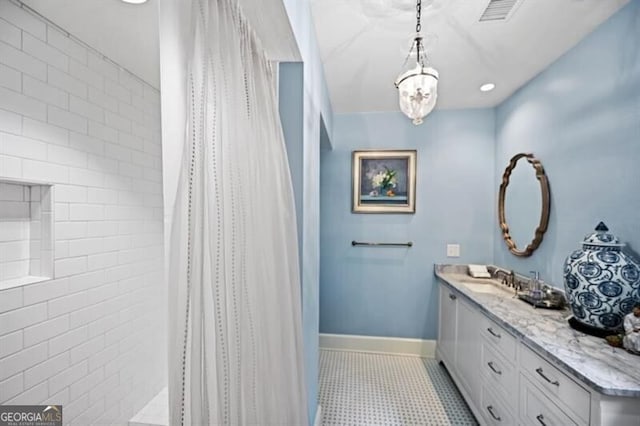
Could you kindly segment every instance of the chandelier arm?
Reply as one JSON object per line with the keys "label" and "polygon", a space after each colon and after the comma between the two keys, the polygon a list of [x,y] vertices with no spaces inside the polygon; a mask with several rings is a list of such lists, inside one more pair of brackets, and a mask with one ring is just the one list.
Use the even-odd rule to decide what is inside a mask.
{"label": "chandelier arm", "polygon": [[[405,59],[401,68],[402,69],[405,67],[409,60],[416,44],[416,41],[414,40],[408,53]],[[395,86],[395,83],[394,84]]]}
{"label": "chandelier arm", "polygon": [[408,79],[416,76],[419,75],[429,76],[437,80],[439,79],[439,76],[434,74],[434,73],[423,70],[422,71],[422,72],[414,74],[411,74],[404,77],[396,82],[396,86],[398,86],[403,82]]}

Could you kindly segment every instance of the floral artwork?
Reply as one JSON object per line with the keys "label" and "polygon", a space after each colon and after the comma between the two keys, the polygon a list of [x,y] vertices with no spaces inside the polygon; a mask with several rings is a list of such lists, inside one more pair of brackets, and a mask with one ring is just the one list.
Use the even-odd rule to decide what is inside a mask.
{"label": "floral artwork", "polygon": [[353,151],[353,199],[352,212],[357,213],[415,213],[415,177],[416,151]]}
{"label": "floral artwork", "polygon": [[374,174],[370,173],[368,177],[372,174],[374,175],[371,178],[372,185],[375,189],[372,190],[369,195],[375,196],[384,195],[392,197],[396,195],[394,190],[397,186],[397,178],[396,180],[397,171],[390,169],[385,166],[385,171],[381,171]]}

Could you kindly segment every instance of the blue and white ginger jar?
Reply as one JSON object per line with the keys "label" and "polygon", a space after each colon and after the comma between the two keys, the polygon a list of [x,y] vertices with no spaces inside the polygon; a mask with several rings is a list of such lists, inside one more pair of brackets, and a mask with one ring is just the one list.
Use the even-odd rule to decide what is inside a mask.
{"label": "blue and white ginger jar", "polygon": [[640,263],[636,257],[624,249],[626,244],[620,243],[619,239],[610,233],[604,223],[600,222],[593,233],[585,237],[582,248],[572,253],[566,260],[564,266],[564,282],[566,294],[575,319],[582,323],[595,328],[610,331],[617,331],[621,329],[624,316],[630,312],[636,302],[640,301]]}

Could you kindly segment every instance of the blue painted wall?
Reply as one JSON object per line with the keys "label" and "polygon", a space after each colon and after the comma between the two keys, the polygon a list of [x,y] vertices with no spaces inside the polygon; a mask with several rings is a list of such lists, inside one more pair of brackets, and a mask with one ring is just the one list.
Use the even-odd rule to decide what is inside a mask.
{"label": "blue painted wall", "polygon": [[[633,0],[626,6],[496,109],[496,175],[500,175],[513,155],[519,152],[532,152],[542,161],[550,181],[552,204],[549,228],[539,249],[529,258],[518,258],[510,254],[495,227],[494,262],[525,273],[531,270],[540,270],[542,278],[559,287],[563,286],[563,262],[600,220],[604,221],[614,233],[639,252],[640,245],[640,1]],[[494,189],[497,193],[499,183],[496,179]]]}
{"label": "blue painted wall", "polygon": [[[338,115],[334,116],[333,150],[321,152],[321,209],[320,332],[329,333],[436,339],[437,333],[437,289],[433,274],[433,263],[455,262],[466,263],[488,263],[492,262],[495,215],[494,110],[435,111],[420,126],[415,126],[399,112]],[[351,214],[351,152],[360,149],[417,149],[416,214]],[[352,240],[377,241],[414,241],[413,248],[363,248],[350,246]],[[446,259],[446,243],[461,244],[461,258]]]}
{"label": "blue painted wall", "polygon": [[[317,408],[319,361],[319,289],[320,247],[320,145],[331,145],[332,124],[333,116],[311,15],[310,0],[283,0],[302,59],[301,67],[302,75],[301,85],[294,89],[295,96],[302,95],[302,103],[297,110],[291,108],[284,114],[291,114],[290,118],[298,121],[302,129],[296,129],[293,139],[287,138],[287,148],[293,156],[290,160],[294,182],[296,200],[301,265],[303,332],[309,416],[309,423],[313,424]],[[298,72],[289,68],[288,72]]]}
{"label": "blue painted wall", "polygon": [[304,98],[303,71],[303,64],[299,62],[281,62],[279,66],[279,79],[278,91],[279,111],[285,142],[294,195],[297,223],[298,246],[300,270],[302,270],[303,247],[302,243],[303,229],[303,198],[304,166],[303,162],[304,154],[303,134],[304,122],[303,110]]}

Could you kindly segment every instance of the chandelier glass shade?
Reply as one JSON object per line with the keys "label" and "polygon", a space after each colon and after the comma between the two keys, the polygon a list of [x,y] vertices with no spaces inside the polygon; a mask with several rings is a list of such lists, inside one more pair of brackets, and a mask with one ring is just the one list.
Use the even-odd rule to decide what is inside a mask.
{"label": "chandelier glass shade", "polygon": [[434,109],[437,99],[438,72],[434,69],[430,67],[425,67],[419,63],[414,68],[401,74],[396,81],[395,85],[399,93],[399,105],[402,112],[408,117],[413,120],[413,124],[418,125],[423,122],[423,118],[427,115]]}

